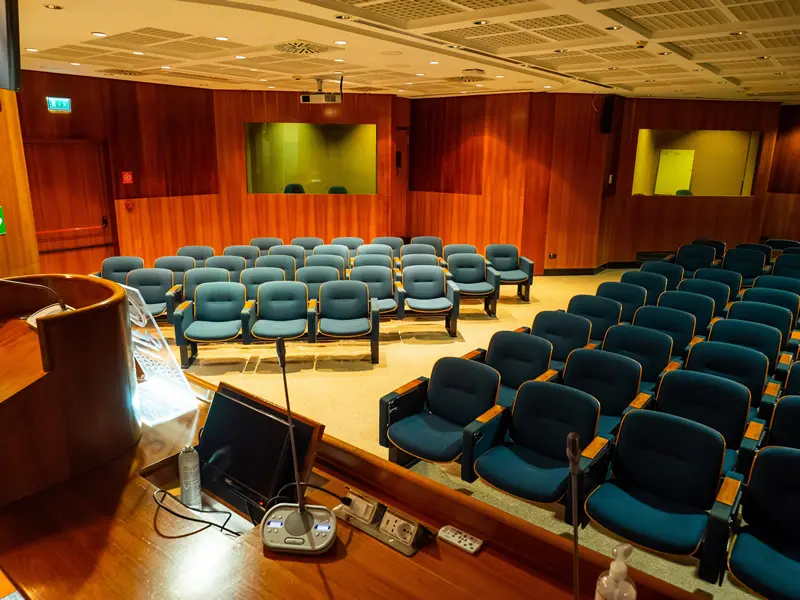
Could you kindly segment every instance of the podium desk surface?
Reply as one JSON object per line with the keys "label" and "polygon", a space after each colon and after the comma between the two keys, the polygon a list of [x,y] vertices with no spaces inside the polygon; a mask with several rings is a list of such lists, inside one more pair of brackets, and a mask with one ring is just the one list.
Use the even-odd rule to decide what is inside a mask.
{"label": "podium desk surface", "polygon": [[43,367],[38,333],[23,320],[13,318],[6,320],[0,321],[0,402],[14,395],[44,376],[46,372]]}

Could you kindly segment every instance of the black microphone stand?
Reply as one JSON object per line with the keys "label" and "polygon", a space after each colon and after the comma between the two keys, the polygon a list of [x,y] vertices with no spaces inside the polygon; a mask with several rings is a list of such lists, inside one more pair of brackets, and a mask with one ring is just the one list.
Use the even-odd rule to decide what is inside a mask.
{"label": "black microphone stand", "polygon": [[577,433],[572,432],[567,435],[567,446],[566,451],[569,462],[572,523],[573,529],[573,580],[574,596],[575,600],[579,600],[579,548],[578,495],[580,464],[580,454],[579,437]]}

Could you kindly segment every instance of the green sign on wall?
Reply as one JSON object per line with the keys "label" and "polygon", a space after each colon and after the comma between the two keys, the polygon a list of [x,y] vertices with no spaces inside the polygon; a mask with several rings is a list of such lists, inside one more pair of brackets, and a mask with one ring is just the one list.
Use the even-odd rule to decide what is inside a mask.
{"label": "green sign on wall", "polygon": [[4,215],[3,208],[4,207],[0,206],[0,235],[4,235],[7,233],[5,220]]}
{"label": "green sign on wall", "polygon": [[49,112],[54,113],[71,113],[71,98],[53,97],[46,97],[48,109]]}

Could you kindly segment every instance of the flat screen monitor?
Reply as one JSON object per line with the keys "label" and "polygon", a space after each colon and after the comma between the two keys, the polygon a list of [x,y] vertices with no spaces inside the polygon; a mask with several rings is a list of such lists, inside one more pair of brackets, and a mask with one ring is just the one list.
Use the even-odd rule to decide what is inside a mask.
{"label": "flat screen monitor", "polygon": [[19,35],[18,0],[0,0],[0,88],[18,91],[20,90],[20,56]]}

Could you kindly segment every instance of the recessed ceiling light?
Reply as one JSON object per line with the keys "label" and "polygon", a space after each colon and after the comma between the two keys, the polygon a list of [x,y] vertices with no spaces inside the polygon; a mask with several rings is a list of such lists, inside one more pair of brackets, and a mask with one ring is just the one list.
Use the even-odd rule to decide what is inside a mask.
{"label": "recessed ceiling light", "polygon": [[665,56],[671,54],[671,52],[665,51],[663,52],[659,52],[658,55],[661,56]]}
{"label": "recessed ceiling light", "polygon": [[619,26],[608,26],[610,27],[606,27],[606,30],[612,31],[616,31],[621,29],[623,27]]}
{"label": "recessed ceiling light", "polygon": [[342,40],[338,40],[334,42],[337,45],[346,45],[347,43],[347,41]]}
{"label": "recessed ceiling light", "polygon": [[35,48],[26,48],[26,51],[29,52],[34,53],[39,52],[39,49]]}
{"label": "recessed ceiling light", "polygon": [[133,56],[134,55],[141,56],[145,55],[145,53],[140,51],[132,51]]}
{"label": "recessed ceiling light", "polygon": [[402,89],[397,89],[397,92],[402,93],[406,91]]}
{"label": "recessed ceiling light", "polygon": [[798,85],[797,83],[789,83],[788,86],[790,87],[794,87]]}
{"label": "recessed ceiling light", "polygon": [[544,87],[544,89],[552,89],[552,86],[550,85],[546,85],[542,87]]}
{"label": "recessed ceiling light", "polygon": [[693,72],[700,72],[704,69],[693,69]]}
{"label": "recessed ceiling light", "polygon": [[459,93],[464,94],[468,93],[466,92],[468,91],[462,91]]}
{"label": "recessed ceiling light", "polygon": [[452,44],[448,45],[448,48],[452,49],[456,49],[460,48],[460,46],[455,44]]}
{"label": "recessed ceiling light", "polygon": [[496,75],[495,78],[500,79],[504,78],[504,76],[502,75]]}
{"label": "recessed ceiling light", "polygon": [[429,61],[429,64],[432,65],[438,65],[439,63],[439,61]]}
{"label": "recessed ceiling light", "polygon": [[747,33],[744,31],[734,31],[729,34],[733,36],[739,36],[744,35]]}
{"label": "recessed ceiling light", "polygon": [[771,57],[764,55],[766,56],[762,56],[756,57],[760,60],[765,60],[770,58]]}
{"label": "recessed ceiling light", "polygon": [[43,4],[44,8],[52,10],[62,10],[63,8],[62,6],[54,4]]}
{"label": "recessed ceiling light", "polygon": [[91,35],[95,37],[101,37],[99,38],[107,37],[107,34],[103,32],[92,32]]}
{"label": "recessed ceiling light", "polygon": [[647,83],[653,83],[657,80],[651,79],[649,79],[644,81]]}
{"label": "recessed ceiling light", "polygon": [[684,90],[680,89],[676,89],[673,91],[677,92],[681,92]]}
{"label": "recessed ceiling light", "polygon": [[607,69],[613,71],[619,69],[616,67],[610,67]]}
{"label": "recessed ceiling light", "polygon": [[254,68],[249,68],[248,70],[252,72],[256,72],[258,70]]}
{"label": "recessed ceiling light", "polygon": [[267,79],[260,79],[261,82],[266,82],[270,80]]}
{"label": "recessed ceiling light", "polygon": [[414,75],[419,76],[421,76],[419,77],[426,75],[423,73],[417,73]]}
{"label": "recessed ceiling light", "polygon": [[781,76],[782,75],[786,75],[786,72],[776,72],[773,74]]}
{"label": "recessed ceiling light", "polygon": [[341,71],[334,71],[334,74],[338,75],[342,75],[344,73]]}
{"label": "recessed ceiling light", "polygon": [[483,84],[475,84],[477,88],[478,87],[483,87]]}
{"label": "recessed ceiling light", "polygon": [[271,86],[273,85],[269,86],[268,85],[268,89],[275,89],[275,86]]}
{"label": "recessed ceiling light", "polygon": [[345,62],[344,59],[338,58],[333,60],[335,61],[333,62],[341,63]]}
{"label": "recessed ceiling light", "polygon": [[335,18],[341,20],[348,20],[352,18],[348,15],[336,15]]}
{"label": "recessed ceiling light", "polygon": [[487,20],[477,20],[472,23],[475,25],[484,25],[489,24],[489,21]]}
{"label": "recessed ceiling light", "polygon": [[81,66],[81,63],[75,62],[74,62],[69,63],[73,66]]}
{"label": "recessed ceiling light", "polygon": [[217,36],[216,35],[215,40],[220,41],[228,41],[229,39],[228,37],[222,36]]}
{"label": "recessed ceiling light", "polygon": [[413,82],[406,82],[405,84],[409,86],[413,85]]}
{"label": "recessed ceiling light", "polygon": [[247,57],[243,55],[237,55],[233,58],[238,59],[246,59]]}
{"label": "recessed ceiling light", "polygon": [[171,69],[171,66],[161,66],[161,70],[162,69],[168,70]]}
{"label": "recessed ceiling light", "polygon": [[554,52],[557,53],[563,53],[567,52],[567,49],[555,49]]}

